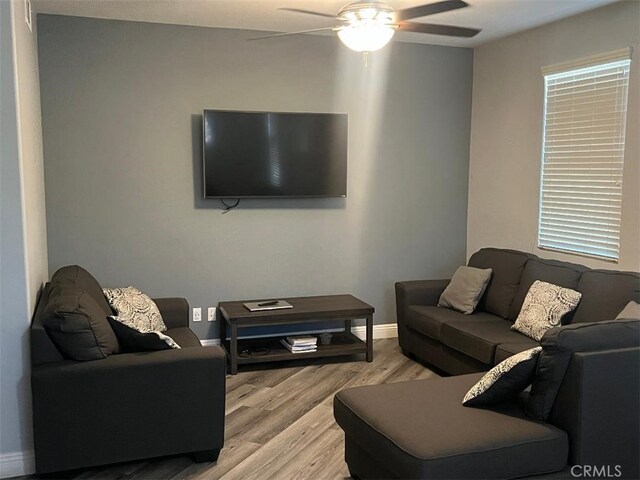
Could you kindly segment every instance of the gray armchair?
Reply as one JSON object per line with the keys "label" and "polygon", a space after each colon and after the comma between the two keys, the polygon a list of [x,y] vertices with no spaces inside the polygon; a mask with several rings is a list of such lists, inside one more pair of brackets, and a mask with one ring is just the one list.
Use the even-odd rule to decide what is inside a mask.
{"label": "gray armchair", "polygon": [[188,303],[184,298],[155,299],[168,328],[167,333],[183,348],[148,352],[115,354],[100,360],[82,362],[64,359],[43,327],[42,318],[49,291],[47,284],[40,298],[31,329],[33,418],[36,466],[37,473],[46,473],[167,455],[189,454],[197,461],[215,461],[224,442],[225,375],[226,361],[223,351],[218,347],[202,347],[197,337],[188,327]]}

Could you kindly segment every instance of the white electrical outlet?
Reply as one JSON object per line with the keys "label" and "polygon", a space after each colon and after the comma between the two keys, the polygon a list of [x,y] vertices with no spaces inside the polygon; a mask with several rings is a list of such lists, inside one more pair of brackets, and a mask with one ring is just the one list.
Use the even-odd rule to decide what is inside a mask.
{"label": "white electrical outlet", "polygon": [[207,320],[210,322],[214,322],[216,319],[216,311],[217,311],[216,307],[209,307],[208,310],[208,315]]}
{"label": "white electrical outlet", "polygon": [[196,322],[200,322],[202,319],[202,308],[198,307],[197,308],[193,308],[193,321]]}

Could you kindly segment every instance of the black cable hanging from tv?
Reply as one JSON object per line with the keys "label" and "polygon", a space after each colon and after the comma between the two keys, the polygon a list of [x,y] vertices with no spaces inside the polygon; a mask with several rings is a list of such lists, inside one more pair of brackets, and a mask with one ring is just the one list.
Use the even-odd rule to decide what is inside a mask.
{"label": "black cable hanging from tv", "polygon": [[225,213],[235,208],[239,205],[240,201],[240,199],[237,199],[235,204],[231,205],[228,205],[225,201],[225,200],[221,198],[220,200],[223,205],[224,205],[225,209],[222,213]]}

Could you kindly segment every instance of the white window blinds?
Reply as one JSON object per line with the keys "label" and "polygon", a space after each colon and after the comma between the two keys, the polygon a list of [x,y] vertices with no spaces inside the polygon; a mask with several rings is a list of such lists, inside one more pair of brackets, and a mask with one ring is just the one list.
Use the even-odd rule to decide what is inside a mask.
{"label": "white window blinds", "polygon": [[617,261],[619,256],[624,148],[630,58],[626,58],[545,74],[545,103],[542,169],[538,240],[538,247],[579,253]]}

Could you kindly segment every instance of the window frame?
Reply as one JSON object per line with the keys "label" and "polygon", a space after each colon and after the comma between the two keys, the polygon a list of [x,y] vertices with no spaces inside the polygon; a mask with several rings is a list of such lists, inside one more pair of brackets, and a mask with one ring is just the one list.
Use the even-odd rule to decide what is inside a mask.
{"label": "window frame", "polygon": [[[543,84],[543,103],[541,147],[540,178],[538,189],[539,196],[536,243],[538,249],[591,258],[614,263],[619,263],[622,239],[622,215],[623,211],[622,194],[624,182],[620,188],[621,195],[620,206],[620,223],[617,234],[617,249],[615,256],[611,256],[580,250],[578,246],[572,245],[574,249],[555,246],[548,243],[553,243],[541,239],[543,228],[543,205],[545,198],[543,191],[545,180],[545,170],[548,146],[547,141],[547,118],[549,102],[548,93],[548,77],[560,74],[568,74],[590,68],[603,66],[623,61],[629,61],[626,90],[625,108],[622,117],[622,123],[621,132],[623,140],[621,156],[622,164],[620,168],[620,176],[623,177],[626,146],[626,129],[628,118],[628,111],[629,83],[631,72],[631,47],[586,58],[553,65],[542,68]],[[575,243],[575,240],[568,239],[567,244]]]}

